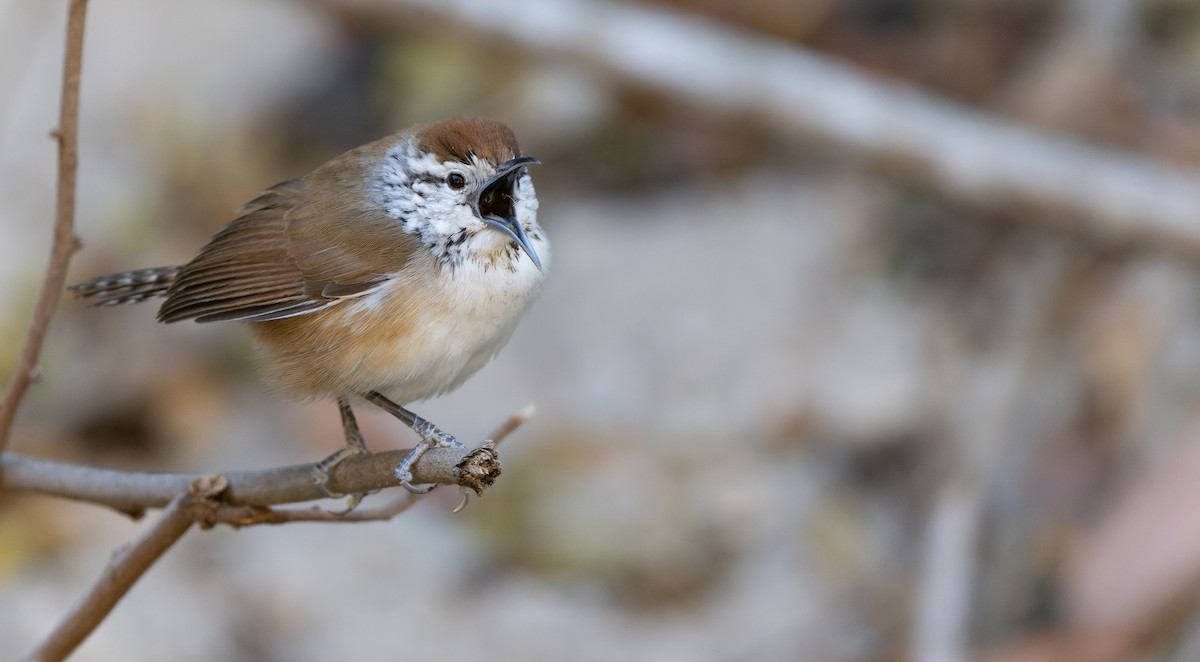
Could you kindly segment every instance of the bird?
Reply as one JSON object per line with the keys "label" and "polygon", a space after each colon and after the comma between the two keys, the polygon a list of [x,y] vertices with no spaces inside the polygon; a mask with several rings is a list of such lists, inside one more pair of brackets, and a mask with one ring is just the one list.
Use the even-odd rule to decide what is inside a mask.
{"label": "bird", "polygon": [[261,371],[271,388],[293,399],[334,399],[339,407],[346,445],[313,467],[313,481],[327,497],[342,497],[328,490],[330,471],[345,459],[368,452],[350,404],[364,399],[412,427],[421,440],[393,470],[398,483],[413,493],[425,493],[436,485],[413,485],[412,465],[431,447],[463,447],[459,441],[405,406],[454,390],[486,364],[509,340],[518,322],[540,292],[549,262],[549,243],[537,221],[538,200],[527,168],[540,160],[523,155],[512,129],[499,121],[464,116],[419,124],[338,155],[306,175],[272,186],[245,205],[186,264],[134,270],[100,276],[68,288],[92,307],[128,304],[164,297],[156,317],[162,323],[240,321],[248,326],[258,348]]}

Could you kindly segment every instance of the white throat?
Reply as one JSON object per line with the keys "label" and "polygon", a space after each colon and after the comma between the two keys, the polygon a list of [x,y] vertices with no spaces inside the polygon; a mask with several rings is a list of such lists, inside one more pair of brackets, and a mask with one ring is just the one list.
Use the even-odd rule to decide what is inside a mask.
{"label": "white throat", "polygon": [[[526,261],[536,270],[530,259],[513,240],[484,223],[475,213],[473,203],[483,184],[496,173],[496,165],[470,154],[470,163],[439,161],[433,153],[420,151],[410,137],[396,143],[387,153],[375,177],[374,191],[380,204],[388,215],[399,222],[404,232],[418,237],[442,266],[455,270],[470,266],[486,270],[496,269],[519,270]],[[538,201],[529,173],[521,173],[512,192],[513,212],[545,266],[549,258],[549,247],[537,222]],[[466,186],[455,190],[446,182],[453,172],[465,178]]]}

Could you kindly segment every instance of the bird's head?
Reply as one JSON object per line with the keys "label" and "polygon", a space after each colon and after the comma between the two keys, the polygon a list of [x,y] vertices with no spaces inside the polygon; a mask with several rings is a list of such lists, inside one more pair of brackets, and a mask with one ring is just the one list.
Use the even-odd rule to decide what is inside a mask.
{"label": "bird's head", "polygon": [[535,246],[542,240],[536,217],[538,201],[526,166],[541,163],[534,157],[522,156],[513,132],[505,124],[478,118],[457,118],[419,125],[403,133],[387,151],[379,173],[378,190],[388,214],[402,222],[405,232],[416,235],[445,263],[458,264],[465,260],[494,261],[499,259],[520,260],[522,250],[540,271],[543,264]]}

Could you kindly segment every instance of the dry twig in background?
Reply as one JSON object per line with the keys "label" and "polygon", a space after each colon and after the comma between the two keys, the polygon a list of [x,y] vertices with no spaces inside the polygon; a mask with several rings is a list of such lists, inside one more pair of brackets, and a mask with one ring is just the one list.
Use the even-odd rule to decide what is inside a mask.
{"label": "dry twig in background", "polygon": [[[970,625],[978,582],[978,549],[986,520],[987,494],[1001,478],[995,469],[1003,464],[996,459],[1018,447],[1021,426],[1012,424],[1019,410],[1023,386],[1028,385],[1049,325],[1047,319],[1057,309],[1056,301],[1062,297],[1069,265],[1062,255],[1049,254],[1031,262],[992,306],[1005,311],[1006,330],[993,347],[979,355],[969,369],[958,376],[956,405],[947,405],[950,466],[948,475],[939,489],[924,530],[924,559],[910,645],[911,659],[927,662],[947,662],[970,658]],[[968,357],[972,350],[957,349]]]}
{"label": "dry twig in background", "polygon": [[0,453],[6,448],[16,412],[30,383],[34,380],[40,351],[54,311],[64,289],[67,269],[72,254],[82,246],[74,231],[78,142],[79,91],[87,0],[71,0],[68,15],[59,126],[53,133],[58,142],[58,172],[56,216],[51,254],[26,338],[0,404]]}
{"label": "dry twig in background", "polygon": [[414,13],[449,21],[485,34],[499,36],[527,49],[564,55],[598,68],[617,79],[715,111],[741,113],[761,118],[785,132],[815,137],[892,167],[900,174],[969,204],[1036,211],[1022,218],[1041,223],[1058,217],[1076,220],[1083,230],[1109,240],[1148,243],[1200,256],[1200,225],[1194,222],[1200,204],[1200,174],[1171,167],[1133,153],[1101,148],[1063,135],[1044,132],[922,92],[911,85],[882,79],[820,54],[679,14],[594,0],[554,0],[528,0],[519,7],[487,0],[323,0],[324,4],[385,19],[410,19]]}
{"label": "dry twig in background", "polygon": [[176,497],[156,522],[128,545],[116,552],[89,593],[75,606],[26,659],[39,662],[65,659],[99,624],[139,578],[191,527],[195,520],[191,512],[198,500],[205,497],[197,490]]}

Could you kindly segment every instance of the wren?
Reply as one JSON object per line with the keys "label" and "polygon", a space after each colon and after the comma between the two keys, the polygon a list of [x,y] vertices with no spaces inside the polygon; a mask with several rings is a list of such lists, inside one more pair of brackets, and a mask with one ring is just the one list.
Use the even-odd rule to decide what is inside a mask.
{"label": "wren", "polygon": [[421,494],[434,486],[411,484],[413,463],[429,448],[462,444],[404,406],[455,389],[487,363],[509,339],[517,323],[541,290],[550,247],[537,221],[538,202],[527,167],[540,161],[522,154],[512,130],[503,124],[479,118],[456,118],[414,126],[339,155],[307,175],[271,187],[237,211],[238,217],[216,233],[188,264],[108,274],[69,288],[96,307],[165,298],[156,316],[161,323],[239,321],[246,322],[260,348],[265,379],[280,392],[296,398],[333,398],[339,407],[347,445],[314,467],[314,481],[328,497],[329,470],[348,457],[368,453],[350,406],[351,398],[362,398],[395,416],[416,431],[421,440],[394,470],[404,488]]}

